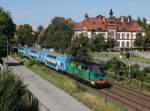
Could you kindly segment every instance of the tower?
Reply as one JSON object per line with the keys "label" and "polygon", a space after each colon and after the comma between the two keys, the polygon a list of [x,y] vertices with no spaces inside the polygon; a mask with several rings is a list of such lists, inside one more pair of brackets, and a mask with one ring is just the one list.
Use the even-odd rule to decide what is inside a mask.
{"label": "tower", "polygon": [[111,8],[109,13],[110,17],[114,16],[113,15],[113,12]]}

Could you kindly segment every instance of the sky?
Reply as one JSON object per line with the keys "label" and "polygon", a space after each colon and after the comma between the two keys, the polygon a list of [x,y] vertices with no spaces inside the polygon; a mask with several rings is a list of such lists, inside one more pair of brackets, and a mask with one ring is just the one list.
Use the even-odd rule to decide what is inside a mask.
{"label": "sky", "polygon": [[108,17],[110,9],[112,9],[114,13],[114,16],[119,17],[123,15],[127,16],[131,14],[133,18],[137,19],[138,15],[140,17],[146,17],[149,21],[150,19],[150,0],[0,0],[0,7],[1,7],[10,12],[13,19],[16,24],[30,24],[37,27],[37,26],[41,25],[48,26],[48,25],[55,16],[61,16],[67,18],[71,17],[75,22],[79,22],[83,20],[84,18],[85,13],[87,13],[90,17],[94,17],[98,15],[103,15]]}

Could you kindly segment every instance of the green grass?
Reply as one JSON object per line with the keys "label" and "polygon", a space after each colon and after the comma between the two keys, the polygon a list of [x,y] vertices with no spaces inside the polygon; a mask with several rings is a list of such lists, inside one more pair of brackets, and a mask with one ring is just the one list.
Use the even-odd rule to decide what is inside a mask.
{"label": "green grass", "polygon": [[119,58],[120,53],[118,52],[110,52],[112,53],[108,52],[94,52],[93,55],[95,57],[114,57]]}
{"label": "green grass", "polygon": [[133,79],[131,79],[131,83],[129,85],[128,80],[129,79],[125,76],[121,77],[119,77],[115,75],[110,72],[108,72],[108,80],[113,81],[114,81],[118,82],[126,87],[128,87],[130,89],[138,91],[149,94],[150,92],[150,87],[149,87],[146,85],[144,85],[149,83],[144,83],[144,81],[141,85],[141,82],[137,80]]}
{"label": "green grass", "polygon": [[37,65],[33,65],[29,67],[30,62],[29,60],[24,58],[20,58],[20,57],[16,55],[17,56],[13,56],[17,61],[22,62],[20,61],[24,62],[24,65],[29,68],[40,76],[44,79],[48,81],[56,86],[60,88],[77,99],[95,111],[128,111],[124,108],[120,107],[116,104],[111,102],[110,101],[106,103],[104,98],[103,98],[99,96],[94,95],[90,93],[84,89],[75,81],[63,74],[61,74],[51,69],[47,68],[44,66],[39,64]]}
{"label": "green grass", "polygon": [[[93,55],[93,57],[97,58],[98,57],[105,58],[109,57],[113,58],[114,57],[120,59],[120,52],[110,52],[112,53],[108,52],[94,52]],[[139,57],[137,56],[132,55],[131,54],[130,61],[134,62],[145,63],[150,64],[150,59],[146,58]],[[121,60],[125,60],[126,62],[126,59],[125,54]]]}

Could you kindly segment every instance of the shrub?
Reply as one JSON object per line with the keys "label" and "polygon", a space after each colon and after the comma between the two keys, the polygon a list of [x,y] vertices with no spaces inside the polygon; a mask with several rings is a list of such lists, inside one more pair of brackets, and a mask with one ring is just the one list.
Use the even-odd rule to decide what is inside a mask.
{"label": "shrub", "polygon": [[30,67],[34,65],[38,65],[39,66],[40,65],[39,61],[38,61],[34,59],[33,59],[29,61],[27,65]]}
{"label": "shrub", "polygon": [[139,70],[139,65],[137,64],[133,64],[135,65],[131,65],[131,76],[134,78],[136,78],[136,72],[140,71]]}
{"label": "shrub", "polygon": [[138,70],[136,73],[136,79],[141,80],[139,81],[144,81],[146,77],[146,74],[144,70]]}
{"label": "shrub", "polygon": [[107,61],[106,66],[108,71],[109,69],[112,73],[113,71],[115,75],[116,74],[119,76],[125,75],[127,72],[127,67],[125,63],[115,58],[110,59],[112,60]]}
{"label": "shrub", "polygon": [[19,78],[14,76],[14,75],[9,72],[4,72],[4,73],[0,75],[0,111],[20,111],[22,108],[24,104],[23,100],[22,99],[22,98],[25,94],[26,90],[26,86],[24,85],[23,84],[23,83]]}
{"label": "shrub", "polygon": [[150,73],[150,67],[145,67],[144,70],[146,73]]}

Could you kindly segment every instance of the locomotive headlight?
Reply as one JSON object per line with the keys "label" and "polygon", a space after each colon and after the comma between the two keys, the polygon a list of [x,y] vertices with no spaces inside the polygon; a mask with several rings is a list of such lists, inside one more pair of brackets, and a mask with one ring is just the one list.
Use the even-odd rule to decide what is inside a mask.
{"label": "locomotive headlight", "polygon": [[92,83],[90,84],[95,85],[95,82],[93,81],[90,82]]}

